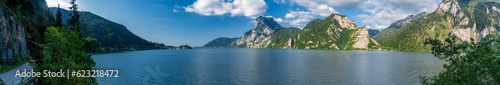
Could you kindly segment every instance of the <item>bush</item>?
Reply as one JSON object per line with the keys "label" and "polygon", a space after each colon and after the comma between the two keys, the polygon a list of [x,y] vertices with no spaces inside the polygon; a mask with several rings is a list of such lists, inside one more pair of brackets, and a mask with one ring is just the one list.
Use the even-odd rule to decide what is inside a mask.
{"label": "bush", "polygon": [[[36,71],[40,72],[44,70],[53,71],[59,71],[60,69],[79,70],[92,70],[92,67],[95,66],[95,62],[91,59],[91,55],[85,53],[85,49],[83,48],[84,44],[89,39],[83,38],[79,38],[78,32],[74,30],[70,30],[66,26],[61,27],[63,28],[49,27],[45,33],[45,41],[47,45],[43,51],[41,60],[37,64],[35,68]],[[43,85],[43,84],[58,85],[68,84],[72,85],[79,84],[97,84],[95,78],[84,78],[70,77],[69,79],[65,78],[42,77],[39,83]]]}
{"label": "bush", "polygon": [[[427,39],[425,43],[427,45],[432,45],[432,53],[438,58],[447,62],[443,65],[444,69],[442,72],[437,75],[430,77],[421,77],[421,82],[424,84],[441,85],[472,84],[495,85],[500,84],[500,57],[499,53],[500,47],[499,38],[495,38],[485,39],[477,43],[464,42],[458,43],[457,36],[453,36],[446,39],[444,43],[437,39]],[[471,41],[475,41],[472,38]]]}
{"label": "bush", "polygon": [[0,77],[0,85],[5,85],[5,83]]}

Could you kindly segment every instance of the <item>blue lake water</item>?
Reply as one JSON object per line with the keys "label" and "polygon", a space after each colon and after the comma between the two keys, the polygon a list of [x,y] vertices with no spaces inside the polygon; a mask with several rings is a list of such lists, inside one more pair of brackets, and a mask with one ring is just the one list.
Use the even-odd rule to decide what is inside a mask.
{"label": "blue lake water", "polygon": [[419,76],[425,76],[434,75],[441,71],[444,62],[434,57],[429,53],[394,52],[382,51],[345,51],[323,50],[263,49],[236,49],[203,49],[181,50],[162,50],[132,51],[119,53],[97,54],[92,57],[97,64],[94,69],[115,69],[120,71],[119,78],[97,78],[98,82],[105,85],[112,84],[124,85],[129,84],[157,84],[161,85],[170,84],[213,84],[217,85],[236,84],[252,85],[257,84],[278,84],[283,85],[297,84],[301,85],[348,84],[367,84],[396,85],[419,84]]}

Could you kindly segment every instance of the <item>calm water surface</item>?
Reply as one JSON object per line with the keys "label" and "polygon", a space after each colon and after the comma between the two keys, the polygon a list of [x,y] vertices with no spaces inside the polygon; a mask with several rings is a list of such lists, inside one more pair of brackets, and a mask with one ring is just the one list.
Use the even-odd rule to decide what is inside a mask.
{"label": "calm water surface", "polygon": [[442,68],[443,62],[434,57],[429,53],[390,52],[382,51],[343,51],[321,50],[298,50],[276,49],[194,49],[192,50],[161,50],[135,51],[119,53],[99,54],[94,55],[93,58],[97,64],[94,69],[116,69],[120,71],[119,78],[97,78],[98,82],[105,85],[112,84],[124,85],[133,84],[157,84],[161,85],[168,84],[214,84],[219,85],[224,84],[282,84],[286,85],[295,84],[309,85],[326,84],[370,84],[395,85],[419,84],[419,76],[426,75],[436,75]]}

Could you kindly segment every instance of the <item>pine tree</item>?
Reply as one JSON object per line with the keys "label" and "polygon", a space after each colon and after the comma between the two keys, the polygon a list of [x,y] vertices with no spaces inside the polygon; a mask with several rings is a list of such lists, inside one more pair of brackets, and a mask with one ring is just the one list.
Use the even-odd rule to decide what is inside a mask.
{"label": "pine tree", "polygon": [[56,17],[56,25],[57,27],[61,27],[63,25],[62,22],[63,24],[62,19],[62,15],[61,10],[59,4],[58,5],[58,9]]}
{"label": "pine tree", "polygon": [[[78,34],[80,31],[80,22],[79,20],[80,16],[80,12],[78,10],[78,5],[76,4],[76,0],[71,0],[70,3],[73,6],[69,7],[69,8],[72,13],[68,15],[71,16],[71,19],[67,20],[70,22],[68,24],[71,29],[73,30],[77,30]],[[81,33],[80,36],[81,38]]]}

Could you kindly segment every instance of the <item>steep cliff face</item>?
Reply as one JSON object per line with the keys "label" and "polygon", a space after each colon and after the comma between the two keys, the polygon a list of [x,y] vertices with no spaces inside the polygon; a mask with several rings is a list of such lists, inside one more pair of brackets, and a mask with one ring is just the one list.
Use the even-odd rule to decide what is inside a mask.
{"label": "steep cliff face", "polygon": [[[25,37],[24,32],[25,34],[24,29],[20,23],[17,23],[16,18],[13,13],[8,12],[4,11],[4,7],[3,6],[0,10],[0,53],[2,61],[2,65],[7,64],[11,64],[12,60],[13,62],[14,56],[27,57],[28,57],[28,53],[27,50]],[[9,63],[4,63],[7,62]]]}
{"label": "steep cliff face", "polygon": [[436,12],[440,14],[447,13],[451,13],[454,17],[454,22],[456,26],[454,26],[451,33],[454,34],[462,40],[465,41],[470,41],[471,38],[476,40],[472,42],[477,42],[488,35],[498,32],[499,27],[500,13],[497,8],[500,4],[496,2],[487,0],[468,1],[466,0],[447,0],[442,2],[439,6],[438,10]]}
{"label": "steep cliff face", "polygon": [[378,46],[380,44],[374,40],[374,39],[370,37],[368,30],[366,27],[361,27],[363,28],[359,28],[355,34],[356,36],[354,38],[354,43],[352,47],[354,48],[361,49],[368,49],[371,47],[368,45],[372,44],[372,46],[374,45]]}
{"label": "steep cliff face", "polygon": [[422,51],[420,52],[430,51],[430,46],[423,45],[425,39],[430,37],[433,38],[444,39],[448,37],[452,34],[458,37],[463,41],[470,41],[471,38],[475,40],[471,42],[477,42],[483,39],[487,36],[493,35],[497,36],[500,24],[500,13],[493,10],[500,6],[500,3],[490,0],[444,0],[438,7],[435,12],[429,14],[424,16],[420,19],[398,30],[390,35],[382,42],[382,46],[392,50],[409,51]]}
{"label": "steep cliff face", "polygon": [[294,44],[288,41],[293,41],[293,40],[301,29],[293,27],[287,28],[285,28],[275,21],[273,17],[268,17],[260,16],[256,18],[255,23],[253,28],[245,33],[240,37],[236,38],[218,38],[214,40],[211,41],[203,46],[203,47],[210,48],[224,48],[233,47],[254,48],[292,48]]}
{"label": "steep cliff face", "polygon": [[[7,65],[15,63],[23,58],[25,59],[30,56],[30,51],[39,51],[41,48],[33,43],[26,42],[28,41],[35,42],[43,42],[43,34],[47,26],[53,24],[53,18],[49,16],[51,15],[46,3],[44,0],[0,0],[0,59],[2,59],[0,65]],[[41,56],[36,54],[35,54],[35,56]]]}
{"label": "steep cliff face", "polygon": [[333,14],[323,20],[319,20],[319,19],[309,22],[299,34],[297,38],[296,44],[295,48],[302,49],[335,49],[339,50],[348,49],[371,49],[376,48],[379,44],[368,34],[368,29],[364,28],[359,28],[355,25],[353,21],[349,19],[345,16],[337,14]]}
{"label": "steep cliff face", "polygon": [[[24,27],[16,21],[16,17],[11,14],[7,13],[5,13],[3,9],[0,9],[0,40],[0,47],[2,63],[11,61],[13,61],[9,59],[14,59],[14,57],[21,57],[25,58],[28,57],[28,50],[27,50]],[[8,58],[8,61],[3,60]]]}

